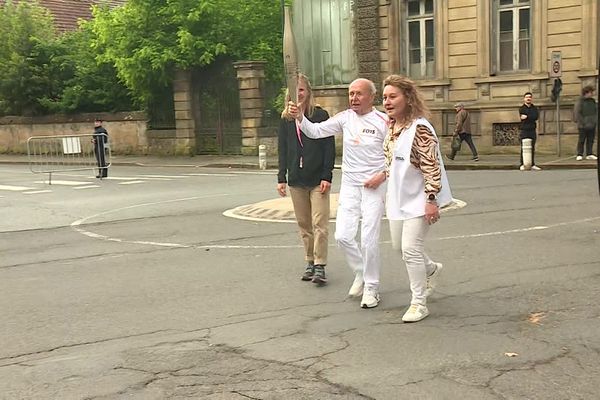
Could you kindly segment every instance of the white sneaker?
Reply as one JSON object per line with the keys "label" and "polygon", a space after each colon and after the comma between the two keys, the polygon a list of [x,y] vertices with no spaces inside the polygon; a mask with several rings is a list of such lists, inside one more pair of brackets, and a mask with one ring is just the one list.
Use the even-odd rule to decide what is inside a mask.
{"label": "white sneaker", "polygon": [[363,275],[361,272],[355,274],[355,277],[353,282],[350,288],[348,293],[348,297],[358,297],[363,295],[364,284]]}
{"label": "white sneaker", "polygon": [[418,304],[411,304],[411,305],[402,318],[402,322],[417,322],[425,318],[430,314],[426,306]]}
{"label": "white sneaker", "polygon": [[531,167],[531,170],[536,171],[540,171],[541,169],[541,168],[535,165]]}
{"label": "white sneaker", "polygon": [[438,279],[442,271],[443,265],[440,263],[434,263],[436,266],[436,268],[432,274],[427,277],[426,286],[425,296],[428,297],[433,293],[435,288],[437,287]]}
{"label": "white sneaker", "polygon": [[379,292],[375,289],[367,287],[367,289],[366,287],[362,296],[361,305],[362,308],[373,308],[377,306],[380,300]]}
{"label": "white sneaker", "polygon": [[577,162],[578,161],[579,161],[583,160],[583,156],[579,155],[576,157]]}
{"label": "white sneaker", "polygon": [[587,157],[586,155],[586,160],[596,160],[598,159],[597,156],[593,155],[588,155]]}
{"label": "white sneaker", "polygon": [[524,171],[525,170],[525,166],[523,165],[522,164],[519,168],[519,170]]}

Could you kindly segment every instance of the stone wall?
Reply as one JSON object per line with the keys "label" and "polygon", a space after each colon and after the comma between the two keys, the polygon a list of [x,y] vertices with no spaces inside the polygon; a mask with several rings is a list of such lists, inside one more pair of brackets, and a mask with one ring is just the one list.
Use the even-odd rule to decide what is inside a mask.
{"label": "stone wall", "polygon": [[147,154],[152,152],[152,147],[158,145],[156,141],[149,140],[145,113],[139,112],[128,112],[126,113],[111,113],[64,115],[55,115],[40,117],[6,117],[0,118],[0,153],[14,153],[27,154],[27,138],[34,136],[44,136],[90,134],[94,132],[94,121],[96,117],[104,120],[104,126],[109,133],[112,154]]}

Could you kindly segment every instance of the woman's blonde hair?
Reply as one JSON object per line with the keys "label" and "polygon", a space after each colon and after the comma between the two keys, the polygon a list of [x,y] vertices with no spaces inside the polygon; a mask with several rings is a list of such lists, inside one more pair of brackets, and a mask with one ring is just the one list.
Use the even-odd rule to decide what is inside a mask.
{"label": "woman's blonde hair", "polygon": [[[302,105],[304,109],[304,115],[310,118],[313,114],[315,106],[313,97],[312,92],[312,88],[309,80],[307,76],[299,72],[298,77],[298,84],[302,83],[306,86],[306,90],[305,99]],[[293,120],[293,118],[287,111],[287,107],[288,103],[291,99],[288,89],[286,89],[284,107],[281,116],[282,119]]]}
{"label": "woman's blonde hair", "polygon": [[402,121],[396,121],[401,124],[405,125],[420,117],[429,118],[430,113],[428,108],[421,93],[413,81],[404,76],[394,74],[387,77],[383,82],[383,88],[388,85],[396,87],[402,91],[406,99],[406,110]]}

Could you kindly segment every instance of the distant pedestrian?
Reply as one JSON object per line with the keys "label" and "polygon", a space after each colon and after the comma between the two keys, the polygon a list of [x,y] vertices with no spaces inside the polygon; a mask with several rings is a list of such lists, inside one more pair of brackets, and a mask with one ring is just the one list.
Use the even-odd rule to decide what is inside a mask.
{"label": "distant pedestrian", "polygon": [[523,159],[523,139],[532,139],[531,157],[532,165],[531,169],[537,171],[542,169],[535,164],[535,147],[537,136],[536,130],[537,126],[537,121],[539,117],[539,112],[537,107],[533,103],[533,96],[531,92],[526,92],[524,95],[523,105],[519,109],[519,114],[521,122],[520,131],[521,152],[520,153],[520,170],[526,170]]}
{"label": "distant pedestrian", "polygon": [[396,250],[400,250],[407,269],[412,296],[410,306],[401,319],[405,322],[417,322],[428,316],[427,297],[432,294],[443,267],[441,263],[432,261],[425,251],[426,238],[431,226],[440,219],[439,209],[452,201],[452,195],[441,156],[439,142],[432,124],[426,119],[428,110],[422,95],[413,81],[399,75],[390,75],[384,80],[383,105],[390,120],[390,127],[384,143],[384,150],[389,178],[386,207],[390,228],[392,247]]}
{"label": "distant pedestrian", "polygon": [[584,143],[585,145],[585,149],[586,159],[591,160],[597,160],[597,156],[593,154],[593,144],[596,133],[597,117],[597,107],[595,99],[593,97],[595,89],[591,86],[585,86],[582,91],[582,95],[578,100],[575,106],[574,117],[578,125],[579,135],[577,146],[577,156],[576,158],[578,161],[583,160],[584,152]]}
{"label": "distant pedestrian", "polygon": [[[330,208],[330,190],[335,159],[335,138],[313,139],[306,136],[296,121],[288,112],[286,107],[282,114],[278,135],[278,146],[279,166],[277,190],[281,197],[287,196],[287,186],[289,186],[292,202],[304,249],[306,265],[301,277],[302,281],[313,281],[319,284],[325,283],[319,277],[315,277],[315,270],[324,272],[324,268],[327,263]],[[297,90],[298,100],[302,108],[302,115],[314,122],[326,121],[329,117],[327,112],[314,104],[310,82],[305,75],[299,74]]]}
{"label": "distant pedestrian", "polygon": [[100,119],[96,119],[94,123],[94,132],[92,142],[94,146],[94,151],[97,162],[99,174],[95,178],[106,178],[108,173],[108,166],[106,162],[105,148],[108,143],[108,134],[107,130],[102,126],[104,122]]}
{"label": "distant pedestrian", "polygon": [[[457,136],[462,144],[464,140],[468,145],[472,153],[472,161],[479,161],[478,153],[472,139],[470,114],[465,108],[463,103],[457,103],[454,107],[456,111],[456,122],[453,137],[453,142]],[[450,155],[446,156],[453,161],[457,153],[461,147],[457,148],[453,147]]]}

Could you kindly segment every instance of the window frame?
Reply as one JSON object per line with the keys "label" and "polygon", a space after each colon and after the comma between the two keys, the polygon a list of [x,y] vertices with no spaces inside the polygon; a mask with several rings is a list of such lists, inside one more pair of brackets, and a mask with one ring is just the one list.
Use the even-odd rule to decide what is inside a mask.
{"label": "window frame", "polygon": [[[512,5],[500,5],[500,0],[494,0],[492,4],[492,13],[491,18],[492,22],[491,37],[491,42],[493,46],[493,51],[491,51],[492,59],[490,71],[491,75],[502,74],[520,74],[533,72],[534,58],[534,54],[533,47],[534,43],[533,36],[534,28],[533,24],[534,8],[534,2],[530,0],[526,0],[526,4],[523,0],[513,0]],[[501,41],[500,20],[501,12],[511,11],[512,15],[512,68],[505,70],[501,69],[500,55],[501,47]],[[527,64],[528,68],[520,69],[520,44],[524,39],[520,39],[520,26],[521,18],[519,12],[524,9],[529,9],[528,34],[527,40],[528,44]]]}
{"label": "window frame", "polygon": [[[419,80],[435,79],[437,75],[437,65],[439,52],[438,45],[436,23],[436,0],[432,0],[432,9],[431,13],[425,13],[425,2],[428,0],[411,0],[414,1],[419,1],[419,14],[415,16],[409,16],[408,12],[408,4],[410,0],[404,0],[400,8],[402,31],[402,53],[405,57],[402,57],[405,61],[402,66],[404,73],[412,79]],[[409,28],[410,23],[418,20],[419,26],[420,76],[415,76],[411,74],[411,53],[413,50],[410,45]],[[433,29],[432,35],[433,45],[433,64],[430,75],[427,72],[427,51],[428,47],[426,41],[426,21],[432,21]]]}

